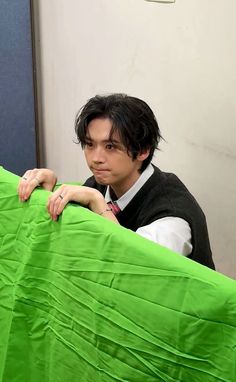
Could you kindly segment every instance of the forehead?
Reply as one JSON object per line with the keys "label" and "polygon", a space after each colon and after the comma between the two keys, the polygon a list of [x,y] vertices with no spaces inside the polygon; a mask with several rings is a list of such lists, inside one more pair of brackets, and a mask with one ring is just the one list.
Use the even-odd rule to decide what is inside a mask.
{"label": "forehead", "polygon": [[94,118],[88,125],[86,135],[89,138],[93,140],[100,140],[98,141],[107,140],[115,140],[119,142],[121,141],[118,131],[114,130],[111,137],[112,127],[112,121],[108,118]]}

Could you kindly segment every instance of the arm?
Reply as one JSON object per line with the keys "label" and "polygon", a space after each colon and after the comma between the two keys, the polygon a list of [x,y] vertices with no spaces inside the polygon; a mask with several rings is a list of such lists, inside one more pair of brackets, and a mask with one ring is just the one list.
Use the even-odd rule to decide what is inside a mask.
{"label": "arm", "polygon": [[102,194],[98,190],[88,187],[84,186],[70,185],[62,185],[49,197],[48,201],[47,208],[52,220],[56,221],[58,217],[62,212],[65,207],[69,201],[73,201],[81,204],[88,207],[92,211],[100,215],[102,215],[109,220],[113,221],[119,225],[118,221],[115,216],[112,212],[108,207],[106,202]]}
{"label": "arm", "polygon": [[166,217],[157,220],[146,226],[138,228],[136,232],[142,236],[159,244],[168,248],[185,256],[191,255],[192,250],[192,243],[191,241],[192,237],[191,233],[191,229],[187,221],[181,218],[175,217]]}
{"label": "arm", "polygon": [[[74,185],[67,185],[63,184],[49,197],[47,205],[48,212],[53,220],[56,221],[58,217],[62,212],[68,202],[73,201],[88,207],[92,211],[103,216],[109,220],[113,221],[119,224],[114,215],[108,207],[102,194],[97,190],[89,187]],[[19,200],[24,201],[28,200],[31,194],[36,187],[40,186],[46,190],[53,191],[57,181],[57,177],[53,171],[45,168],[36,169],[38,168],[26,171],[20,180],[18,187]]]}

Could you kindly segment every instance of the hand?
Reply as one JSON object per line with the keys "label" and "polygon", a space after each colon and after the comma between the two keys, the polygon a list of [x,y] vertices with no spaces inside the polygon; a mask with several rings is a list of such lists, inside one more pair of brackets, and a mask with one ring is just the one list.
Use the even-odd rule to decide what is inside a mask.
{"label": "hand", "polygon": [[51,191],[52,191],[57,181],[57,178],[53,171],[45,168],[36,169],[28,170],[26,171],[20,180],[18,187],[18,191],[19,199],[22,201],[27,201],[33,191],[36,187],[40,186],[46,190]]}
{"label": "hand", "polygon": [[[62,212],[65,207],[69,201],[73,201],[81,204],[90,208],[95,213],[99,214],[107,208],[106,202],[102,194],[98,190],[88,187],[84,186],[70,185],[62,185],[48,198],[47,208],[52,220],[56,221],[58,217]],[[118,221],[110,210],[107,214],[107,218],[114,221],[118,224]]]}

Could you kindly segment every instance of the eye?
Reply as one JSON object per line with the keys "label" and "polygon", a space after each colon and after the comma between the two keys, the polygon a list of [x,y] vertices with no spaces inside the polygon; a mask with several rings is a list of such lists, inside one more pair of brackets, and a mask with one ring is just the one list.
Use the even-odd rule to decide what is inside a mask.
{"label": "eye", "polygon": [[93,143],[91,141],[87,141],[86,143],[85,141],[85,148],[92,148],[93,147]]}
{"label": "eye", "polygon": [[110,143],[107,143],[106,145],[106,149],[109,150],[111,150],[115,148],[114,144]]}

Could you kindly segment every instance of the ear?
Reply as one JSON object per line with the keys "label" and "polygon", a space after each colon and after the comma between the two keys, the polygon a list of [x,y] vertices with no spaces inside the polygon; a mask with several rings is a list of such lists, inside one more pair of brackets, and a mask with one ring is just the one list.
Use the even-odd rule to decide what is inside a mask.
{"label": "ear", "polygon": [[139,161],[143,162],[149,155],[150,153],[150,149],[146,149],[144,150],[139,154],[138,155],[136,159]]}

